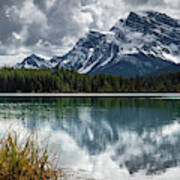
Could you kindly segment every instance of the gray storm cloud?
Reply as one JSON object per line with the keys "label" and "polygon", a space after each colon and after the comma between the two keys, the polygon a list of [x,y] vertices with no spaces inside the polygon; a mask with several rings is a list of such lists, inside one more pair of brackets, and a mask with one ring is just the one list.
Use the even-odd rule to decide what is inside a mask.
{"label": "gray storm cloud", "polygon": [[179,13],[180,4],[180,0],[78,0],[14,0],[0,0],[0,55],[9,54],[15,54],[24,53],[28,54],[35,53],[47,56],[59,55],[71,48],[76,41],[86,33],[87,33],[90,28],[95,28],[105,30],[109,29],[119,18],[126,16],[130,11],[151,9],[155,10],[162,11],[175,17],[180,18],[180,11]]}

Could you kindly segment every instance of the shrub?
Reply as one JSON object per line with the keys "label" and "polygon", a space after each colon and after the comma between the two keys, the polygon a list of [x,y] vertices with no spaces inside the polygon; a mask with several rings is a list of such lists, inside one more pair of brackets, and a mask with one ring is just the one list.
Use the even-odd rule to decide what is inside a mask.
{"label": "shrub", "polygon": [[[58,179],[62,175],[62,171],[59,169],[55,168],[54,161],[49,155],[48,152],[47,148],[40,148],[40,146],[35,143],[35,138],[32,137],[34,136],[30,136],[26,138],[20,144],[18,134],[14,132],[13,133],[9,133],[6,137],[0,139],[0,179],[7,180],[37,180]],[[54,156],[55,158],[55,153]]]}

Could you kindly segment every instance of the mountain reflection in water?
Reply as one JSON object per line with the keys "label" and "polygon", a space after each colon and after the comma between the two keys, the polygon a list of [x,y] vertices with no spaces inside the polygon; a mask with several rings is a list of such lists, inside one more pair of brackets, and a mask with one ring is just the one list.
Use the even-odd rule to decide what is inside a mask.
{"label": "mountain reflection in water", "polygon": [[110,167],[113,172],[126,168],[130,175],[138,173],[142,171],[147,175],[155,176],[158,174],[165,173],[168,169],[180,167],[180,100],[146,99],[97,98],[54,98],[50,99],[44,98],[2,98],[0,101],[0,131],[4,133],[6,128],[15,121],[18,130],[21,125],[21,131],[26,131],[37,130],[43,139],[49,138],[49,144],[57,149],[61,155],[61,166],[69,168],[81,168],[96,173],[99,177],[101,169],[108,172]]}

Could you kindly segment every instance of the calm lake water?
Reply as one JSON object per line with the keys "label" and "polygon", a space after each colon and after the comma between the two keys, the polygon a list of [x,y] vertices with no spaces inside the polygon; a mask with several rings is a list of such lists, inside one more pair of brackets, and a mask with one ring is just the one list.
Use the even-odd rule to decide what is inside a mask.
{"label": "calm lake water", "polygon": [[1,135],[7,132],[9,128],[17,130],[19,134],[24,134],[33,131],[37,131],[40,138],[43,142],[48,142],[49,146],[57,151],[60,158],[60,167],[77,170],[82,169],[92,175],[95,179],[108,180],[124,180],[133,179],[144,180],[148,179],[167,180],[180,180],[180,100],[176,99],[167,99],[117,98],[26,98],[12,98],[0,98],[0,131]]}

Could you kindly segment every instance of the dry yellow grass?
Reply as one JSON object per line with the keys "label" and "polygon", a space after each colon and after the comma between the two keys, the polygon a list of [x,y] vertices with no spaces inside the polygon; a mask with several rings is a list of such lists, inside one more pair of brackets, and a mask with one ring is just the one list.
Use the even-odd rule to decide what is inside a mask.
{"label": "dry yellow grass", "polygon": [[62,173],[63,172],[59,169],[55,168],[54,163],[54,161],[49,156],[47,152],[47,148],[41,148],[36,144],[35,146],[35,142],[31,135],[22,142],[24,143],[19,143],[17,133],[13,132],[14,133],[10,133],[5,137],[0,140],[0,180],[45,180],[50,179],[54,180],[59,179],[59,178]]}

